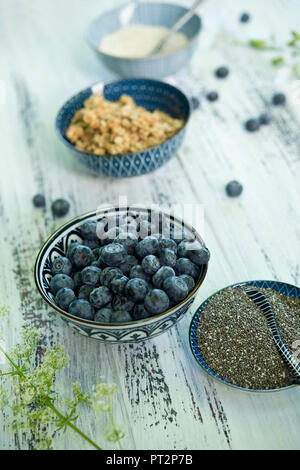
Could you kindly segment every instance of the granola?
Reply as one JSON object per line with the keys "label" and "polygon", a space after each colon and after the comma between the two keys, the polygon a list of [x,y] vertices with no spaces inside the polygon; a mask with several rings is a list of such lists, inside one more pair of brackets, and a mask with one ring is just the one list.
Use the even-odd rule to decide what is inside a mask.
{"label": "granola", "polygon": [[96,155],[114,155],[138,152],[163,143],[175,134],[183,127],[184,123],[183,119],[176,119],[161,111],[157,110],[151,112],[142,107],[138,106],[131,97],[125,94],[121,96],[119,100],[114,102],[106,100],[102,94],[92,94],[84,103],[84,107],[76,111],[66,132],[66,136],[79,150]]}

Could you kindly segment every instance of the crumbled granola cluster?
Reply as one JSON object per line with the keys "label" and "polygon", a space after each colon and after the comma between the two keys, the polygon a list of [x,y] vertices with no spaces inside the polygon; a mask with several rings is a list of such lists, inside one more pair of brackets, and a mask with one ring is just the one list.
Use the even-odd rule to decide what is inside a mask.
{"label": "crumbled granola cluster", "polygon": [[184,121],[180,119],[176,119],[161,111],[157,110],[150,112],[144,108],[136,105],[133,99],[127,95],[122,95],[118,101],[113,102],[106,100],[102,94],[93,94],[84,102],[84,107],[76,112],[72,119],[71,123],[66,132],[66,136],[79,150],[96,155],[113,155],[130,153],[144,150],[150,147],[158,145],[166,141],[176,133],[183,127]]}

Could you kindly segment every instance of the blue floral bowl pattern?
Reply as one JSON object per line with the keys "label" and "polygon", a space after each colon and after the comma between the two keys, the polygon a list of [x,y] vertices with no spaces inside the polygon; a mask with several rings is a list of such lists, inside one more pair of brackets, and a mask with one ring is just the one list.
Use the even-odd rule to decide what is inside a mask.
{"label": "blue floral bowl pattern", "polygon": [[[51,268],[51,262],[57,257],[65,254],[70,244],[74,241],[82,241],[79,229],[83,222],[89,220],[101,220],[104,216],[109,217],[125,213],[128,208],[107,208],[85,214],[74,219],[59,228],[46,242],[38,254],[35,266],[35,280],[38,290],[42,297],[54,311],[55,310],[68,325],[78,332],[90,338],[93,338],[105,343],[130,343],[143,341],[156,336],[167,330],[180,320],[184,315],[192,303],[197,292],[205,278],[207,271],[207,265],[202,266],[199,279],[193,291],[181,302],[164,313],[153,316],[143,320],[133,321],[129,323],[107,324],[103,324],[91,321],[87,321],[69,314],[58,307],[55,303],[49,285],[52,277]],[[203,243],[201,238],[194,229],[185,224],[185,232],[190,235],[195,235],[198,240]],[[181,221],[171,216],[167,216],[177,227],[181,227]],[[147,209],[143,208],[138,208],[139,213],[147,213]]]}
{"label": "blue floral bowl pattern", "polygon": [[92,21],[87,30],[86,37],[89,44],[93,49],[102,63],[109,69],[122,77],[133,78],[145,77],[152,78],[161,78],[172,75],[187,65],[193,54],[197,46],[197,41],[201,28],[201,18],[196,14],[184,25],[180,31],[185,35],[189,41],[186,46],[178,50],[160,57],[132,59],[122,58],[114,56],[101,52],[99,48],[100,43],[104,36],[130,24],[139,25],[151,25],[171,28],[181,16],[186,13],[187,9],[180,5],[157,2],[148,2],[132,2],[109,11]]}
{"label": "blue floral bowl pattern", "polygon": [[[94,172],[111,177],[130,177],[142,175],[153,171],[162,166],[174,156],[182,143],[187,123],[191,113],[189,100],[179,89],[164,82],[146,79],[133,79],[131,80],[122,80],[105,84],[100,82],[80,92],[68,100],[59,111],[56,120],[56,129],[59,137],[79,162]],[[182,118],[185,122],[184,127],[170,139],[160,145],[148,149],[144,151],[129,154],[109,156],[97,156],[78,150],[66,137],[66,132],[72,118],[77,110],[83,107],[84,101],[94,93],[103,93],[104,97],[112,102],[118,100],[122,94],[130,95],[138,105],[143,107],[150,111],[158,109],[167,113],[176,118]]]}
{"label": "blue floral bowl pattern", "polygon": [[204,360],[200,351],[197,340],[197,331],[199,319],[206,306],[218,295],[225,290],[232,289],[243,286],[253,286],[263,288],[269,288],[277,291],[286,296],[300,298],[300,288],[289,284],[277,281],[261,280],[255,280],[253,281],[248,281],[235,284],[220,290],[215,293],[202,303],[196,312],[192,320],[189,333],[190,347],[195,358],[198,363],[208,374],[222,383],[235,389],[251,392],[257,392],[266,393],[285,390],[298,386],[293,384],[285,387],[265,390],[259,390],[246,388],[231,384],[213,371]]}

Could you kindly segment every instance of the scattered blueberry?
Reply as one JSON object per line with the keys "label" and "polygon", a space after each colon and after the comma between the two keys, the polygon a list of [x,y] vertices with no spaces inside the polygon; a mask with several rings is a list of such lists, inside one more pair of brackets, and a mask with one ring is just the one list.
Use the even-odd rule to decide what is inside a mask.
{"label": "scattered blueberry", "polygon": [[72,278],[69,276],[65,274],[57,274],[52,277],[52,278],[50,282],[50,289],[53,294],[55,294],[62,288],[68,288],[73,290],[74,286],[74,282]]}
{"label": "scattered blueberry", "polygon": [[99,309],[95,314],[94,320],[95,322],[104,323],[109,323],[111,322],[111,318],[113,311],[112,309],[108,308],[101,308],[103,309]]}
{"label": "scattered blueberry", "polygon": [[[154,255],[148,255],[143,258],[141,265],[143,269],[146,274],[152,275],[156,273],[160,267],[160,262],[158,258]],[[168,250],[173,254],[174,256],[174,252],[171,252],[171,250]]]}
{"label": "scattered blueberry", "polygon": [[247,23],[250,19],[250,15],[247,13],[245,12],[241,14],[240,18],[240,22],[245,23]]}
{"label": "scattered blueberry", "polygon": [[175,276],[175,272],[174,269],[168,266],[163,266],[153,275],[152,280],[153,285],[157,288],[162,288],[164,280],[168,277],[173,276]]}
{"label": "scattered blueberry", "polygon": [[77,299],[73,301],[70,303],[68,311],[71,314],[86,320],[93,320],[94,318],[94,310],[90,303],[86,300],[82,299]]}
{"label": "scattered blueberry", "polygon": [[60,289],[59,289],[55,297],[55,301],[59,307],[63,310],[68,310],[70,303],[76,298],[74,293],[72,289],[64,287]]}
{"label": "scattered blueberry", "polygon": [[134,302],[138,302],[143,301],[148,291],[148,286],[146,281],[142,279],[138,278],[133,278],[128,281],[125,287],[125,294],[128,298]]}
{"label": "scattered blueberry", "polygon": [[90,302],[95,308],[99,309],[107,304],[112,301],[112,294],[109,289],[109,288],[104,286],[100,286],[100,287],[94,289],[90,294],[89,298]]}
{"label": "scattered blueberry", "polygon": [[46,200],[44,195],[40,194],[36,194],[33,198],[33,200],[32,201],[34,206],[38,208],[44,208],[46,205]]}
{"label": "scattered blueberry", "polygon": [[91,286],[98,286],[100,283],[100,279],[101,269],[93,266],[88,266],[83,269],[81,273],[82,275],[82,279],[83,283],[88,285]]}
{"label": "scattered blueberry", "polygon": [[116,267],[120,265],[121,263],[125,261],[127,254],[125,249],[124,246],[118,243],[110,243],[103,248],[101,252],[101,260],[108,266],[112,267]]}
{"label": "scattered blueberry", "polygon": [[259,119],[253,118],[249,118],[245,123],[245,129],[250,132],[254,132],[259,130],[260,126],[260,122]]}
{"label": "scattered blueberry", "polygon": [[272,118],[270,114],[266,113],[264,113],[260,115],[259,119],[260,125],[267,125],[271,122]]}
{"label": "scattered blueberry", "polygon": [[170,299],[175,302],[179,302],[185,298],[188,294],[188,288],[186,282],[186,281],[179,277],[175,276],[171,276],[166,279],[163,284],[163,288],[167,294]]}
{"label": "scattered blueberry", "polygon": [[226,186],[226,192],[229,197],[235,197],[239,196],[242,192],[243,190],[243,186],[237,181],[230,181]]}
{"label": "scattered blueberry", "polygon": [[281,105],[285,104],[286,100],[286,96],[282,93],[275,93],[272,98],[272,101],[273,105]]}
{"label": "scattered blueberry", "polygon": [[54,201],[51,206],[52,212],[55,217],[61,217],[65,216],[68,212],[70,208],[70,203],[67,201],[63,199],[58,199]]}
{"label": "scattered blueberry", "polygon": [[69,258],[71,262],[74,267],[79,269],[88,266],[91,262],[93,257],[93,253],[91,249],[88,247],[77,243],[71,251]]}
{"label": "scattered blueberry", "polygon": [[169,308],[169,299],[167,294],[163,290],[157,289],[153,289],[146,295],[144,303],[146,310],[151,314],[157,314],[161,313],[165,311]]}
{"label": "scattered blueberry", "polygon": [[200,105],[200,101],[197,97],[193,96],[191,98],[191,104],[192,110],[196,110],[198,109]]}
{"label": "scattered blueberry", "polygon": [[227,77],[229,73],[229,69],[227,67],[223,66],[218,68],[217,68],[215,72],[215,76],[218,78],[222,78],[222,79]]}
{"label": "scattered blueberry", "polygon": [[114,323],[124,323],[131,322],[132,320],[132,318],[129,312],[128,311],[120,310],[115,310],[117,311],[113,311],[111,315],[111,322]]}
{"label": "scattered blueberry", "polygon": [[53,275],[58,274],[65,274],[70,275],[72,271],[72,265],[70,261],[67,257],[58,256],[58,257],[53,260],[51,266],[51,270]]}
{"label": "scattered blueberry", "polygon": [[212,91],[208,93],[207,93],[206,97],[208,101],[213,102],[217,100],[219,96],[217,92],[213,91]]}

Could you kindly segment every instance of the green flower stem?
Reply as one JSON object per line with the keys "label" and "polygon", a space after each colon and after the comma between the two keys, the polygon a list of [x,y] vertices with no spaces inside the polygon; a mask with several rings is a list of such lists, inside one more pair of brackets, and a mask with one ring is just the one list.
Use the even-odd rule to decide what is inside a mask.
{"label": "green flower stem", "polygon": [[[94,442],[79,429],[64,416],[53,404],[51,400],[52,399],[46,398],[45,402],[50,409],[62,420],[71,428],[97,450],[103,450]],[[0,349],[9,362],[15,369],[17,374],[22,377],[26,378],[25,374],[23,372],[19,367],[4,350],[0,344]],[[0,374],[3,375],[5,374]]]}

